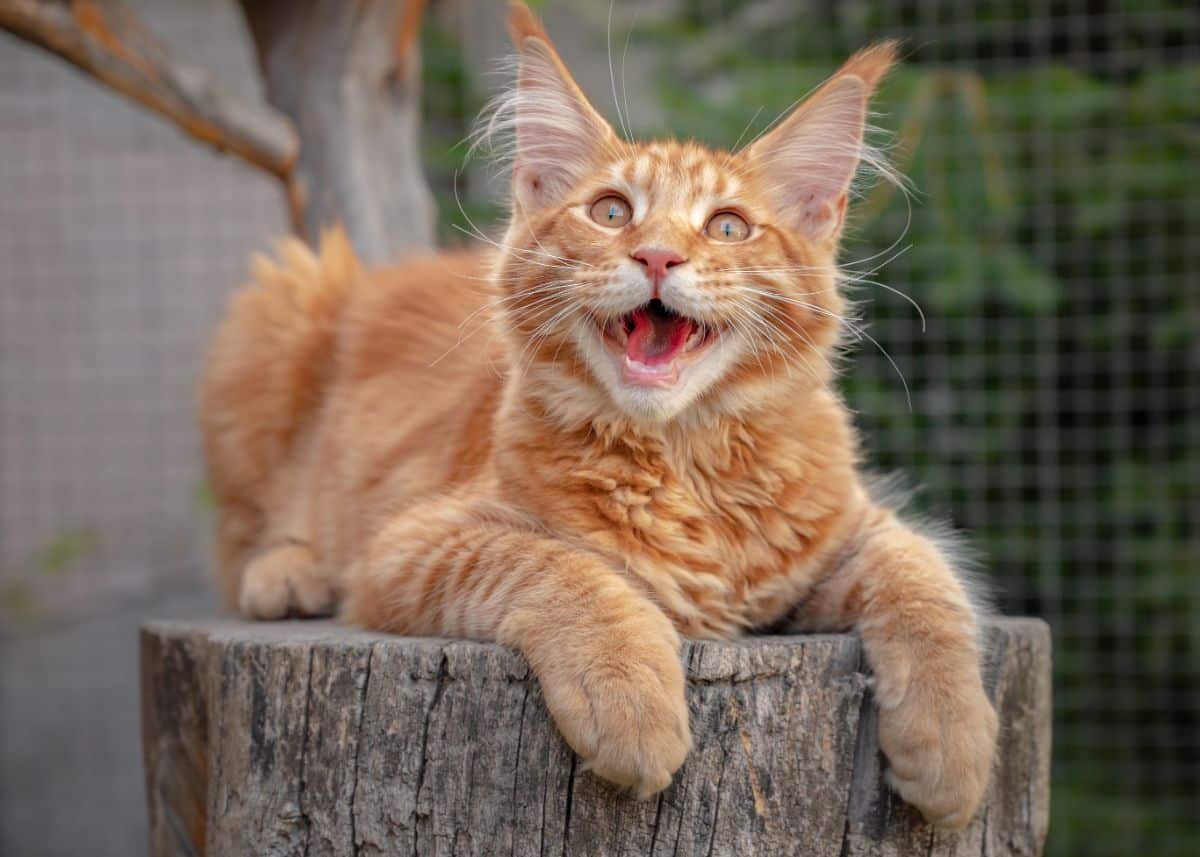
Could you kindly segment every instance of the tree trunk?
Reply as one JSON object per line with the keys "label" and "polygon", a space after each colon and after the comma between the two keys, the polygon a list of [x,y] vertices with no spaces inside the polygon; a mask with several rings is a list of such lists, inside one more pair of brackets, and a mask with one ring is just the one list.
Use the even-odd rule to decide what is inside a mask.
{"label": "tree trunk", "polygon": [[672,785],[653,800],[639,801],[586,774],[554,728],[523,657],[499,645],[366,634],[323,622],[250,624],[233,621],[149,624],[142,630],[143,736],[153,855],[613,855],[922,855],[1038,855],[1047,832],[1050,739],[1050,641],[1047,626],[1038,620],[1004,619],[988,624],[985,680],[1002,719],[1001,741],[993,787],[977,819],[961,834],[937,832],[883,786],[869,683],[855,636],[763,637],[728,643],[690,643],[685,647],[694,748]]}
{"label": "tree trunk", "polygon": [[268,99],[278,110],[247,103],[220,89],[210,73],[180,62],[117,0],[0,0],[0,27],[65,59],[82,71],[167,118],[189,134],[271,173],[284,184],[294,229],[314,245],[324,227],[343,224],[360,256],[377,265],[434,246],[435,206],[420,164],[420,121],[421,96],[419,35],[426,0],[241,0],[265,80]]}
{"label": "tree trunk", "polygon": [[431,248],[434,243],[434,205],[420,163],[420,83],[419,36],[424,0],[241,0],[256,48],[270,103],[292,119],[302,142],[289,189],[291,210],[298,233],[315,242],[323,228],[343,222],[358,253],[371,264],[392,261],[407,252]]}

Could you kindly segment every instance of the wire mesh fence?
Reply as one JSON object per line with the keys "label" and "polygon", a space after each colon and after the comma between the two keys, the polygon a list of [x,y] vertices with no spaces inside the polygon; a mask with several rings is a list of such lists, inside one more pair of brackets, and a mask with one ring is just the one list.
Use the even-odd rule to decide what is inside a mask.
{"label": "wire mesh fence", "polygon": [[[0,443],[0,618],[17,625],[66,610],[76,612],[184,575],[195,576],[203,528],[197,523],[202,504],[193,400],[203,348],[229,292],[246,274],[248,254],[287,229],[278,191],[269,179],[184,139],[181,134],[56,60],[0,33]],[[238,85],[253,86],[255,74],[230,6],[189,2],[156,6],[151,22]]]}
{"label": "wire mesh fence", "polygon": [[[248,253],[265,247],[286,228],[287,216],[274,182],[203,147],[49,56],[0,32],[0,854],[28,856],[144,854],[147,840],[138,730],[137,622],[149,610],[200,609],[207,600],[203,555],[208,536],[194,419],[194,391],[204,347],[229,292],[246,274]],[[258,84],[234,6],[202,0],[129,2],[169,43],[240,91]]]}
{"label": "wire mesh fence", "polygon": [[[860,198],[845,259],[865,275],[852,289],[875,342],[859,342],[843,380],[876,468],[903,471],[924,487],[916,502],[973,534],[1001,610],[1045,617],[1055,630],[1055,761],[1049,853],[1056,855],[1200,854],[1200,390],[1200,97],[1200,14],[1187,2],[772,2],[768,0],[662,0],[614,5],[611,42],[639,133],[678,133],[729,146],[749,124],[751,135],[854,50],[876,37],[903,37],[907,61],[884,89],[877,124],[896,132],[894,158],[918,188],[911,200],[880,185]],[[48,59],[4,38],[0,45],[0,613],[10,623],[55,613],[57,599],[87,604],[102,589],[142,589],[160,577],[195,576],[204,513],[190,403],[203,343],[248,258],[286,225],[281,200],[268,181],[202,150]],[[447,226],[462,218],[450,190],[462,154],[450,150],[483,98],[477,21],[495,10],[442,0],[425,36],[427,157]],[[243,45],[222,40],[238,25],[228,6],[189,1],[145,6],[152,24],[240,86],[253,79]],[[566,31],[566,59],[603,69],[589,92],[608,115],[607,3],[566,4],[543,3],[552,32]],[[477,172],[458,177],[464,206],[479,220],[496,211]],[[883,286],[901,290],[922,305],[926,325],[908,302]]]}
{"label": "wire mesh fence", "polygon": [[[928,498],[977,537],[1004,609],[1045,616],[1056,634],[1056,736],[1051,853],[1184,855],[1200,848],[1200,695],[1200,597],[1200,360],[1193,328],[1200,316],[1200,178],[1196,171],[1200,32],[1200,20],[1166,4],[1079,4],[1044,6],[918,6],[906,27],[916,53],[890,104],[901,121],[920,99],[904,86],[942,69],[968,76],[929,113],[910,170],[926,193],[908,236],[914,249],[888,268],[885,279],[921,299],[932,321],[920,337],[904,304],[872,294],[873,329],[919,390],[910,416],[899,403],[887,363],[864,348],[848,385],[880,463],[910,467],[930,488]],[[866,247],[876,247],[901,225],[896,207],[863,230]]]}
{"label": "wire mesh fence", "polygon": [[[631,86],[651,109],[630,113],[639,132],[689,135],[724,147],[751,136],[853,51],[876,38],[901,37],[906,61],[885,88],[876,123],[893,132],[893,157],[918,189],[911,200],[883,185],[860,198],[845,259],[862,281],[851,286],[872,337],[857,344],[843,382],[877,468],[902,471],[922,486],[916,504],[971,533],[1002,611],[1044,616],[1054,628],[1056,714],[1050,855],[1200,854],[1200,423],[1200,169],[1200,14],[1187,2],[792,3],[688,0],[677,3],[616,5],[610,34],[605,2],[592,11],[601,50],[611,43],[615,86],[604,80],[590,93],[611,118]],[[650,79],[622,80],[628,38],[631,52],[652,65]],[[925,319],[891,289],[899,289],[922,306]]]}

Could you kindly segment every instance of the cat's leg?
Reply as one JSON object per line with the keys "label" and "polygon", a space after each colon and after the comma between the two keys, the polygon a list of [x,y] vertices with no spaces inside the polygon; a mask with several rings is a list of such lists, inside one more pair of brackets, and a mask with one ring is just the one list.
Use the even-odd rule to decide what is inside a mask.
{"label": "cat's leg", "polygon": [[494,640],[516,647],[525,654],[541,684],[546,703],[566,741],[598,776],[648,795],[665,787],[691,747],[677,632],[668,618],[620,573],[597,557],[546,534],[513,513],[444,497],[410,511],[385,529],[343,582],[342,618],[367,627],[405,634],[435,634]]}
{"label": "cat's leg", "polygon": [[240,612],[248,618],[271,620],[284,618],[289,615],[314,616],[331,615],[335,601],[335,594],[329,581],[320,569],[315,555],[307,544],[294,541],[285,541],[265,550],[249,561],[241,576],[238,604]]}
{"label": "cat's leg", "polygon": [[905,800],[917,807],[931,822],[951,829],[967,825],[977,809],[989,782],[997,736],[997,717],[982,687],[977,616],[964,588],[936,543],[910,530],[889,511],[875,509],[859,535],[851,556],[806,600],[797,619],[811,630],[857,629],[875,678],[874,695],[879,707],[879,743],[889,762],[888,781]]}
{"label": "cat's leg", "polygon": [[264,510],[257,539],[256,549],[241,571],[237,600],[239,612],[250,619],[276,620],[290,616],[313,617],[333,615],[337,599],[332,567],[323,561],[310,535],[314,499],[318,494],[308,467],[312,446],[307,443],[297,449],[296,460],[276,471],[263,493],[261,505]]}

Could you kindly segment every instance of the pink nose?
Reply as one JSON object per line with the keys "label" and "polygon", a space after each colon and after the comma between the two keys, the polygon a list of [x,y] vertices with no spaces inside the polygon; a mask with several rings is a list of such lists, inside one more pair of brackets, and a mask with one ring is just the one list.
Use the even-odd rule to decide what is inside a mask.
{"label": "pink nose", "polygon": [[632,258],[644,265],[648,274],[656,286],[665,278],[668,269],[686,261],[683,257],[673,251],[661,249],[640,249],[632,254]]}

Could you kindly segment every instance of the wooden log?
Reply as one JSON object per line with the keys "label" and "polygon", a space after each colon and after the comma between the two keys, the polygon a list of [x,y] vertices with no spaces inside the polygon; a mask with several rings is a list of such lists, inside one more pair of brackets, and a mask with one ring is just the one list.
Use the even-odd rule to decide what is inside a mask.
{"label": "wooden log", "polygon": [[868,677],[855,636],[786,636],[685,644],[694,749],[668,790],[643,802],[585,773],[555,729],[523,657],[498,645],[363,633],[325,622],[249,623],[222,621],[148,623],[142,630],[142,719],[152,855],[275,855],[829,855],[1038,855],[1047,830],[1050,735],[1050,636],[1044,622],[1005,618],[986,624],[985,682],[1001,716],[1002,733],[993,785],[977,820],[959,834],[934,830],[884,786]]}

